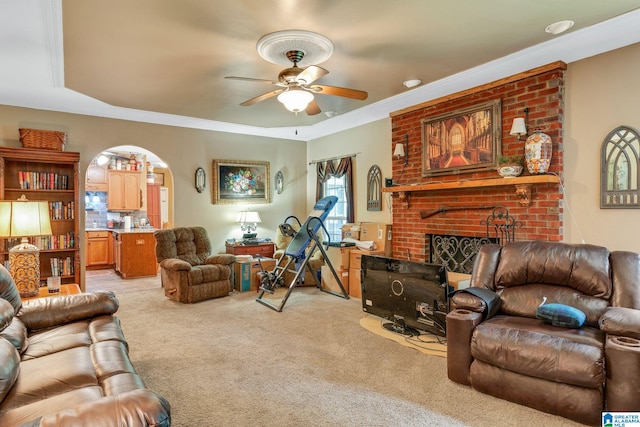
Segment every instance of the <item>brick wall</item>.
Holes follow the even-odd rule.
[[[502,153],[506,155],[524,154],[524,141],[508,134],[514,117],[524,117],[524,107],[529,108],[529,130],[541,129],[553,139],[553,151],[550,172],[562,176],[563,165],[562,146],[562,131],[565,64],[558,62],[479,87],[400,111],[392,114],[392,139],[389,150],[392,154],[396,143],[403,143],[407,134],[409,163],[404,167],[404,159],[393,159],[393,182],[400,185],[425,184],[449,181],[500,178],[495,170],[426,177],[422,177],[422,120],[496,99],[501,99],[501,119]],[[464,210],[447,212],[421,220],[420,211],[433,211],[443,206],[451,207],[501,205],[507,208],[520,224],[515,233],[516,240],[539,240],[562,241],[562,193],[560,184],[533,184],[531,190],[531,203],[528,207],[521,206],[513,185],[449,190],[406,192],[409,196],[408,202],[402,200],[397,192],[392,194],[393,224],[393,254],[395,258],[428,261],[428,249],[425,244],[425,235],[430,233],[475,236],[486,236],[486,226],[481,223],[491,214],[491,210]]]

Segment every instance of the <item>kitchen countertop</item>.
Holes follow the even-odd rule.
[[[125,229],[120,229],[101,227],[95,228],[91,227],[89,228],[85,228],[85,232],[98,231],[110,231],[116,233],[152,233],[158,229],[152,227],[136,228],[132,228],[127,230]]]

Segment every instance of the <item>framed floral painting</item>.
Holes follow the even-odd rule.
[[[213,169],[212,173],[213,185],[213,204],[233,204],[266,203],[270,203],[270,162],[248,161],[220,160],[213,160]]]

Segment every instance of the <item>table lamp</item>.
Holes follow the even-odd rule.
[[[0,237],[22,237],[21,243],[15,246],[9,250],[10,273],[15,282],[21,297],[28,297],[38,295],[40,282],[40,267],[39,250],[36,246],[29,243],[28,238],[32,236],[51,235],[52,231],[49,214],[49,205],[47,201],[28,201],[23,194],[20,199],[13,201],[0,200]]]
[[[258,212],[254,211],[243,211],[239,213],[239,214],[236,222],[241,224],[241,231],[251,233],[257,229],[257,224],[262,222]]]

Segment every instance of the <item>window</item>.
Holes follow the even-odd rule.
[[[325,220],[324,224],[330,237],[331,241],[340,241],[342,236],[341,231],[342,224],[354,222],[353,190],[352,187],[352,165],[351,156],[338,159],[334,159],[316,162],[317,175],[316,200],[329,196],[336,196],[338,201]]]
[[[346,196],[346,183],[345,174],[340,177],[330,177],[323,185],[323,197],[332,196],[338,197],[338,201],[324,222],[324,224],[330,236],[331,241],[339,241],[342,239],[341,228],[347,222],[348,204]]]

